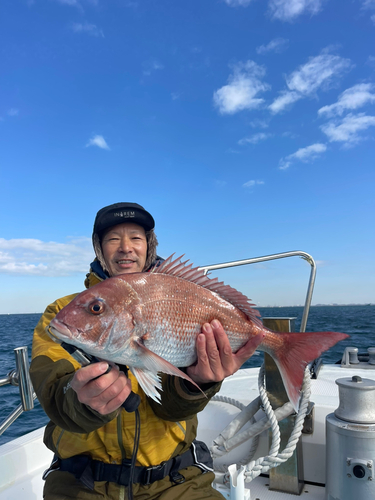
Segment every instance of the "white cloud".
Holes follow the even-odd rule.
[[[0,237],[0,273],[4,274],[21,275],[46,276],[68,276],[80,273],[87,272],[90,262],[94,259],[94,254],[92,248],[92,243],[90,238],[82,237],[83,238],[73,239],[68,243],[46,242],[35,239],[13,239],[7,240]]]
[[[332,81],[340,76],[351,67],[351,61],[329,53],[326,49],[320,55],[310,58],[306,64],[302,65],[296,70],[291,73],[286,79],[288,90],[283,91],[280,96],[268,107],[274,113],[278,113],[292,103],[300,99],[313,95],[319,88],[328,89],[332,83]]]
[[[18,116],[19,112],[19,110],[15,108],[12,108],[7,111],[8,116]]]
[[[343,73],[351,67],[351,63],[349,59],[342,58],[324,51],[323,53],[318,56],[310,58],[308,62],[293,72],[287,80],[287,85],[289,90],[299,92],[304,95],[309,95],[313,93],[321,87],[328,88],[334,78],[340,77]]]
[[[86,147],[95,146],[96,146],[102,149],[111,150],[103,137],[104,136],[98,135],[96,135],[90,139],[86,145]]]
[[[287,39],[280,38],[276,38],[272,40],[266,45],[262,45],[256,48],[256,52],[259,54],[263,55],[269,52],[273,52],[280,53],[287,48],[288,43]]]
[[[73,32],[78,33],[84,33],[92,36],[99,37],[104,37],[103,31],[96,26],[96,25],[87,22],[83,23],[72,23],[71,28]]]
[[[237,64],[233,68],[233,72],[228,79],[229,83],[214,92],[213,100],[215,105],[221,114],[232,114],[245,109],[253,109],[258,108],[264,103],[264,99],[257,97],[259,93],[264,92],[270,89],[269,85],[261,81],[265,74],[265,68],[258,65],[253,61],[250,60],[246,62]]]
[[[294,153],[285,157],[285,158],[281,159],[279,163],[279,169],[284,170],[290,167],[291,164],[296,161],[301,161],[306,163],[314,160],[321,154],[326,151],[327,147],[325,144],[317,143],[311,145],[304,148],[301,148]]]
[[[226,4],[232,7],[241,6],[245,7],[249,5],[252,1],[253,0],[224,0]]]
[[[251,188],[257,185],[263,185],[265,184],[264,181],[260,180],[250,180],[243,184],[243,187],[247,188]]]
[[[161,70],[164,69],[164,64],[163,66],[160,62],[155,59],[147,61],[146,60],[143,64],[143,69],[144,67],[143,74],[146,76],[150,76],[153,71]]]
[[[239,140],[238,143],[240,145],[244,145],[248,143],[253,144],[257,144],[257,143],[270,137],[271,137],[271,134],[268,134],[260,132],[249,137]]]
[[[375,94],[370,91],[375,89],[375,85],[371,84],[358,84],[346,90],[339,96],[338,100],[335,104],[324,106],[318,110],[318,115],[328,115],[326,116],[342,115],[347,110],[353,110],[363,106],[368,103],[375,103]]]
[[[354,114],[350,113],[341,120],[333,120],[319,128],[326,134],[330,142],[344,142],[346,146],[352,146],[364,138],[359,134],[371,126],[375,126],[375,116],[369,116],[363,113]]]
[[[302,98],[302,95],[297,93],[298,92],[293,92],[283,91],[279,97],[277,97],[269,107],[270,111],[275,114],[276,114],[282,111],[290,105],[299,100]]]
[[[270,0],[269,5],[269,9],[272,17],[279,20],[292,22],[296,20],[296,18],[305,13],[308,13],[312,15],[316,15],[321,9],[322,0]]]

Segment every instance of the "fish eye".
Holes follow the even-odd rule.
[[[99,300],[94,300],[96,301],[91,302],[88,307],[89,312],[95,315],[98,315],[104,312],[104,306],[103,302]]]

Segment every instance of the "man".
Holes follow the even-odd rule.
[[[250,341],[236,354],[232,354],[228,339],[220,323],[215,320],[210,324],[202,325],[202,333],[197,336],[197,364],[187,368],[187,373],[200,387],[207,397],[179,377],[162,375],[161,405],[146,396],[131,373],[127,374],[127,367],[114,367],[108,372],[108,363],[101,362],[82,367],[60,346],[53,342],[45,330],[54,316],[78,294],[60,298],[48,307],[35,329],[30,373],[38,399],[51,420],[45,431],[45,445],[55,453],[56,458],[45,476],[44,498],[48,500],[75,499],[125,499],[129,493],[130,460],[136,440],[136,421],[134,413],[128,413],[121,407],[132,391],[140,396],[140,433],[135,480],[130,492],[137,500],[168,500],[184,498],[194,500],[222,498],[211,486],[214,476],[210,469],[210,458],[205,444],[196,442],[197,414],[220,388],[222,380],[236,371],[253,353],[259,342],[257,338]],[[134,203],[119,203],[102,208],[96,216],[93,232],[93,244],[96,256],[85,282],[87,288],[103,280],[123,273],[146,272],[162,260],[156,254],[157,241],[154,231],[154,219],[143,207]]]

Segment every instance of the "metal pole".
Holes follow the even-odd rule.
[[[251,264],[268,261],[297,256],[301,257],[309,263],[311,267],[310,277],[308,287],[305,303],[300,329],[301,332],[305,332],[310,307],[311,303],[316,274],[316,265],[314,260],[310,254],[302,251],[290,251],[281,253],[247,259],[225,263],[205,266],[202,266],[198,269],[204,270],[205,274],[209,271]]]
[[[0,424],[0,436],[23,412],[23,405],[21,404]],[[36,399],[36,395],[34,392],[33,396],[33,400]]]
[[[21,415],[23,411],[27,411],[34,408],[34,400],[36,399],[36,395],[33,390],[32,383],[29,374],[29,364],[27,350],[27,345],[19,348],[14,349],[16,361],[16,369],[9,372],[6,378],[0,379],[0,386],[8,384],[14,385],[18,385],[22,404],[17,407],[0,425],[0,435]]]
[[[33,389],[32,384],[29,373],[29,363],[27,351],[27,346],[25,346],[14,349],[15,354],[17,371],[18,375],[20,395],[23,409],[25,412],[34,408]]]

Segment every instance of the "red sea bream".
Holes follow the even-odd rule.
[[[49,332],[53,338],[73,345],[104,360],[129,366],[146,394],[158,401],[160,386],[158,371],[182,377],[193,383],[191,379],[178,368],[190,366],[196,361],[196,338],[203,324],[216,319],[221,322],[229,338],[232,351],[236,352],[252,337],[262,332],[260,343],[257,348],[270,354],[277,364],[290,400],[297,409],[306,365],[348,335],[332,332],[300,333],[278,333],[265,328],[259,318],[260,314],[243,294],[231,287],[208,277],[200,270],[170,257],[159,267],[148,273],[123,274],[107,279],[76,296],[50,323]]]

